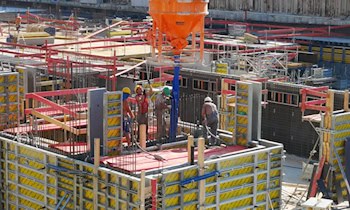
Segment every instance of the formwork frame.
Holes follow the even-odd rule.
[[[0,137],[1,151],[0,161],[1,171],[0,182],[4,187],[7,183],[7,188],[1,188],[1,204],[7,209],[38,209],[44,207],[47,209],[56,209],[59,207],[67,209],[141,209],[140,205],[145,202],[140,200],[142,192],[140,190],[145,188],[141,184],[141,179],[139,178],[116,172],[106,168],[97,167],[97,174],[93,174],[94,166],[91,164],[76,160],[20,143],[4,137]],[[92,187],[93,180],[97,180],[97,188]],[[98,205],[93,205],[95,198]],[[61,206],[56,206],[61,202]],[[65,195],[71,195],[66,197],[64,198]]]
[[[281,167],[281,162],[283,154],[283,145],[264,140],[260,140],[261,146],[252,151],[247,151],[230,154],[219,159],[207,159],[205,162],[205,167],[202,169],[195,165],[163,172],[161,175],[151,176],[150,179],[158,179],[158,195],[162,195],[158,204],[157,209],[197,209],[202,207],[205,209],[243,209],[251,208],[264,209],[276,208],[280,207],[281,185],[282,176]],[[199,183],[200,180],[205,180],[205,206],[199,206],[199,196],[200,192]],[[199,176],[201,170],[204,170],[205,177]],[[180,184],[185,183],[185,185]]]

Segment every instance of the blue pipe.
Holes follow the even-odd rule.
[[[176,134],[177,128],[178,120],[179,96],[179,76],[181,67],[180,64],[180,55],[174,55],[174,64],[175,62],[174,71],[174,75],[172,85],[172,98],[171,103],[170,122],[170,130],[169,132],[170,142],[172,142],[176,141]]]
[[[196,182],[209,178],[216,176],[219,176],[220,174],[220,172],[218,171],[214,171],[200,176],[198,176],[184,180],[180,182],[180,186],[183,186],[191,183]]]

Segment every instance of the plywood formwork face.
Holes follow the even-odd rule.
[[[161,195],[158,204],[157,209],[198,209],[202,207],[205,209],[247,209],[251,208],[264,209],[277,208],[280,206],[281,190],[281,164],[283,149],[282,145],[276,145],[269,148],[248,152],[212,160],[206,160],[204,169],[198,168],[198,165],[165,172],[161,177],[158,177],[158,195]],[[199,196],[200,194],[199,180],[205,180],[205,197],[204,206],[199,206],[200,200]],[[204,171],[204,179],[200,174],[201,169]]]
[[[98,168],[97,173],[93,173],[94,169],[93,165],[59,155],[30,146],[19,143],[2,137],[0,140],[1,151],[0,160],[0,180],[1,186],[0,197],[0,209],[39,209],[43,208],[50,209],[55,209],[59,207],[63,209],[140,209],[140,179],[126,175],[104,168]],[[97,183],[95,189],[93,186],[94,181]]]

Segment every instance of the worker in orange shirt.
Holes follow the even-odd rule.
[[[139,135],[138,136],[140,137],[140,132],[139,134],[140,129],[140,125],[145,124],[146,126],[146,135],[147,137],[148,125],[148,113],[149,105],[148,96],[153,93],[152,86],[150,86],[149,92],[145,92],[147,91],[140,85],[137,85],[135,88],[135,93],[136,93],[135,97],[137,104],[138,108],[137,117],[138,127],[139,125],[138,133]]]
[[[15,20],[15,24],[17,32],[19,32],[19,31],[21,24],[21,19],[22,21],[20,14],[17,14],[17,16]]]
[[[131,120],[133,120],[135,117],[132,111],[131,110],[129,103],[127,99],[128,99],[131,93],[131,92],[130,88],[126,87],[125,86],[122,90],[123,94],[123,98],[122,96],[123,102],[123,130],[124,136],[125,136],[127,141],[128,147],[131,146],[131,133],[132,129]]]

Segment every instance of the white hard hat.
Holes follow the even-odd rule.
[[[204,100],[204,102],[212,102],[212,99],[210,97],[206,97]]]

